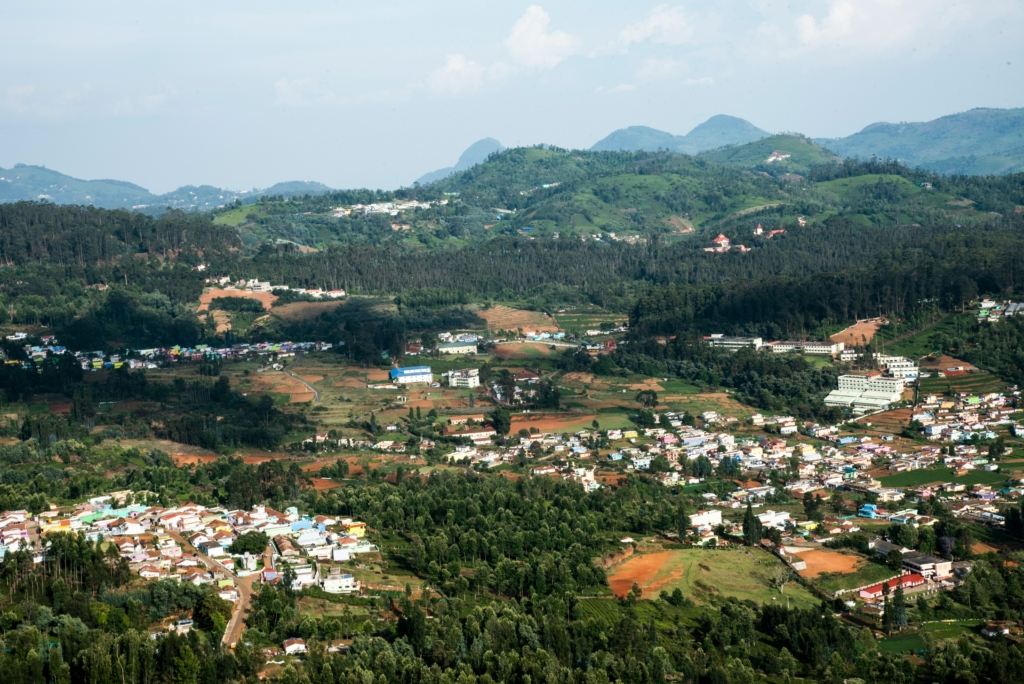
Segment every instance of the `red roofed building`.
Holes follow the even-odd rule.
[[[720,246],[729,246],[731,243],[730,239],[720,233],[717,237],[712,240],[713,244]]]
[[[901,583],[904,588],[919,586],[925,583],[924,577],[916,573],[910,573],[886,582],[891,592]],[[883,596],[883,582],[861,590],[859,594],[861,598],[870,599],[877,599]]]

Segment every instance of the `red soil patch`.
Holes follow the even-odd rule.
[[[664,391],[664,388],[658,384],[655,380],[649,378],[640,383],[635,383],[629,386],[629,389],[638,391],[645,390]]]
[[[834,573],[849,574],[855,572],[861,560],[855,556],[815,549],[802,550],[797,554],[800,559],[806,563],[806,569],[798,572],[801,577],[810,578],[816,577],[823,573]]]
[[[882,325],[887,322],[885,319],[868,319],[860,321],[838,333],[834,334],[829,338],[834,342],[843,342],[847,347],[862,346],[871,341],[874,336]]]
[[[669,552],[663,551],[652,553],[634,555],[618,567],[609,578],[609,583],[613,593],[618,596],[623,597],[629,592],[634,582],[639,584],[645,595],[652,595],[665,586],[682,578],[684,574],[684,567],[681,563],[679,567],[655,581],[653,578],[659,574],[671,560],[673,555]]]
[[[589,429],[596,415],[583,415],[567,417],[546,417],[539,415],[515,415],[512,420],[512,434],[523,428],[536,427],[541,433],[556,433]]]
[[[208,463],[216,461],[219,457],[215,455],[185,454],[180,453],[170,454],[176,466],[180,466],[190,464]]]
[[[211,302],[215,299],[229,297],[233,297],[255,299],[262,303],[264,310],[270,311],[273,302],[277,300],[277,296],[269,292],[254,292],[246,290],[226,289],[210,289],[203,292],[200,296],[200,304],[196,313],[209,310]]]
[[[370,370],[366,372],[367,379],[371,382],[387,382],[390,378],[389,371],[383,370]]]
[[[998,553],[1000,551],[997,547],[987,544],[983,542],[976,542],[972,544],[971,551],[976,554],[994,553]]]
[[[314,489],[318,491],[327,490],[344,486],[345,484],[322,478],[312,478],[312,482]]]
[[[323,380],[323,375],[300,375],[299,377],[307,382],[311,383],[315,383]]]
[[[967,362],[942,353],[938,358],[930,356],[921,360],[920,366],[931,369],[943,371],[948,368],[962,367],[965,371],[976,372],[978,368]]]
[[[65,401],[61,402],[53,402],[49,403],[49,408],[51,412],[56,414],[61,413],[70,413],[71,407],[71,402]]]
[[[500,305],[484,310],[478,311],[477,315],[486,320],[489,330],[514,330],[521,329],[525,331],[542,332],[556,332],[560,329],[555,319],[540,312],[520,310]]]

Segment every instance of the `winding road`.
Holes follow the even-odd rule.
[[[321,391],[313,385],[291,371],[291,368],[297,365],[301,362],[302,358],[300,353],[294,362],[283,368],[283,372],[295,379],[314,393],[314,402],[321,402]]]

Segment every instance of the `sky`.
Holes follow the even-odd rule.
[[[430,170],[452,165],[467,146],[486,136],[510,146],[544,143],[585,149],[617,128],[642,124],[681,135],[716,113],[741,117],[770,132],[795,131],[815,137],[846,136],[876,121],[923,121],[976,107],[1024,107],[1024,3],[1020,0],[728,0],[674,3],[541,0],[536,4],[504,0],[244,1],[149,3],[96,1],[0,3],[0,168],[19,163],[44,165],[76,177],[125,179],[160,193],[191,183],[242,190],[288,180],[315,180],[334,187],[397,188]]]

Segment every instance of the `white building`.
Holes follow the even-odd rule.
[[[453,370],[446,374],[449,386],[453,388],[475,388],[480,386],[479,369],[463,369],[461,370]]]
[[[729,336],[719,333],[704,337],[704,342],[712,346],[721,347],[732,350],[735,350],[746,347],[752,347],[759,350],[763,345],[763,340],[759,337],[737,337]]]
[[[397,368],[390,371],[390,379],[394,384],[433,383],[433,376],[430,366],[417,366],[412,367]]]
[[[695,527],[708,526],[716,526],[722,524],[722,515],[720,510],[715,509],[703,511],[689,515],[690,519],[691,525]]]
[[[457,341],[454,342],[439,344],[437,348],[439,353],[444,354],[476,354],[478,350],[475,342],[469,342]]]
[[[359,591],[360,587],[360,583],[350,574],[333,574],[323,578],[322,585],[325,592],[334,594],[355,593]]]

